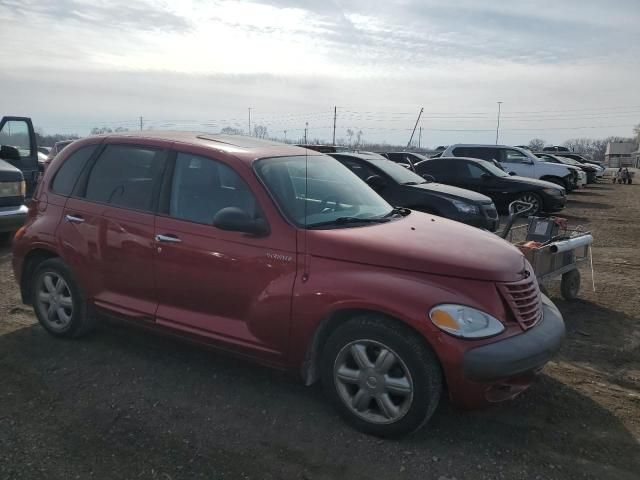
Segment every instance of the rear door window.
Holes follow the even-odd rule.
[[[365,181],[372,176],[379,174],[365,164],[360,162],[345,158],[339,158],[339,161],[348,168],[360,178]]]
[[[65,196],[70,196],[82,170],[100,144],[86,146],[81,148],[69,156],[60,167],[57,172],[51,185],[51,189],[54,193]]]
[[[522,164],[526,163],[527,164],[532,162],[527,155],[517,150],[509,149],[504,150],[505,155],[504,162],[507,163],[517,163]]]
[[[467,157],[499,162],[501,161],[500,154],[500,150],[496,148],[488,147],[457,147],[453,149],[453,154],[457,157]]]
[[[87,200],[119,206],[130,209],[146,211],[153,211],[160,187],[161,179],[166,161],[166,151],[145,147],[126,145],[108,145],[96,161],[89,175],[87,182],[85,196]]]

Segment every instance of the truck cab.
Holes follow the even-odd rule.
[[[38,160],[35,132],[31,119],[27,117],[5,116],[0,121],[0,239],[5,241],[25,222],[27,212],[24,199],[32,197],[40,174]]]

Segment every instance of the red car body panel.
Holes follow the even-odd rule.
[[[352,228],[304,231],[287,222],[252,169],[252,162],[259,158],[308,154],[308,150],[280,145],[244,148],[180,132],[87,138],[73,143],[53,159],[34,198],[27,223],[14,245],[14,270],[19,282],[27,255],[39,248],[60,256],[70,267],[89,302],[103,311],[147,324],[161,326],[273,366],[300,372],[320,326],[337,311],[358,310],[377,312],[402,321],[424,337],[440,359],[451,398],[459,405],[472,406],[485,402],[489,384],[472,382],[463,375],[462,361],[465,351],[523,333],[497,292],[496,283],[519,280],[526,262],[520,252],[497,237],[462,224],[418,212],[388,223]],[[59,164],[80,147],[101,142],[159,147],[210,157],[231,166],[253,192],[269,225],[269,235],[259,237],[219,230],[211,226],[61,196],[51,192],[50,185]],[[430,322],[428,312],[433,306],[444,303],[464,304],[486,312],[505,322],[505,331],[495,337],[479,340],[460,340],[441,331]],[[182,243],[168,244],[154,241],[158,233],[178,236]],[[64,220],[65,215],[83,216],[85,222],[77,225]]]

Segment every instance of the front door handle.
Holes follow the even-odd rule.
[[[155,240],[158,242],[169,243],[181,243],[181,239],[176,236],[172,234],[159,234],[155,236]]]
[[[73,215],[67,214],[65,217],[66,221],[77,224],[84,223],[85,221],[86,220],[82,217],[77,215]]]

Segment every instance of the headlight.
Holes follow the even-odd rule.
[[[24,196],[25,194],[26,186],[24,180],[17,182],[0,182],[0,198]]]
[[[480,209],[476,206],[463,201],[455,200],[453,200],[453,203],[456,208],[459,212],[470,214],[478,214]]]
[[[429,312],[429,316],[432,323],[440,329],[452,335],[463,338],[473,338],[475,339],[489,337],[501,333],[505,327],[499,320],[488,314],[473,308],[467,306],[451,304],[443,304],[435,307]]]
[[[561,196],[563,195],[562,190],[551,188],[544,188],[543,191],[548,194],[550,195],[557,196]]]

